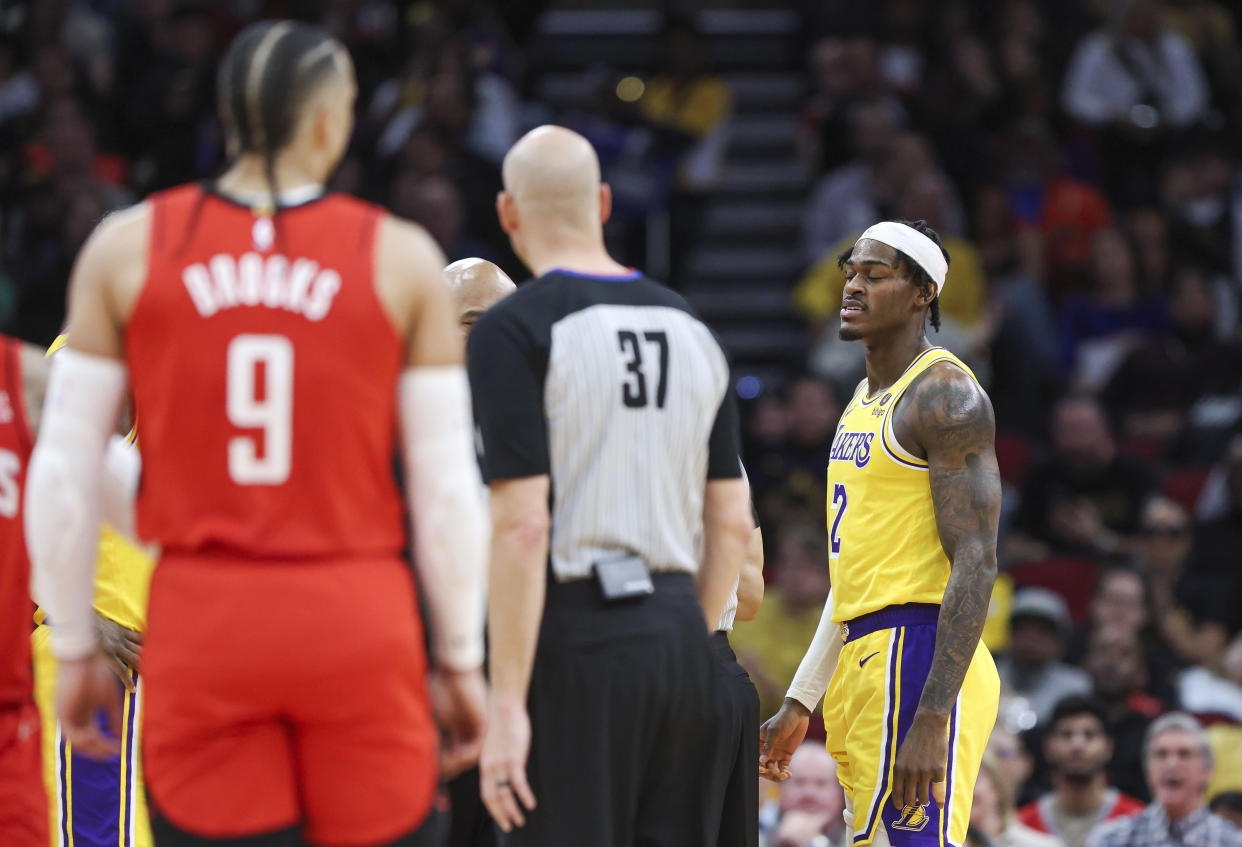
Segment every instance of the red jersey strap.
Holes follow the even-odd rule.
[[[363,218],[359,234],[358,249],[359,255],[370,261],[374,257],[375,243],[379,223],[384,213],[383,208],[375,207],[368,210],[368,213]]]
[[[206,184],[190,183],[155,193],[147,199],[151,206],[150,253],[152,257],[164,257],[189,245],[194,236],[193,231],[208,195]]]
[[[15,430],[24,453],[28,456],[33,448],[33,437],[29,425],[29,418],[26,412],[23,380],[21,366],[21,342],[16,339],[4,336],[4,386],[8,396]]]

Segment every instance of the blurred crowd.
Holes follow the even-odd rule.
[[[998,421],[998,455],[1005,484],[998,581],[984,638],[998,659],[1003,686],[1000,718],[976,796],[975,843],[1049,845],[1109,844],[1167,842],[1179,792],[1237,818],[1242,804],[1242,399],[1242,351],[1238,304],[1242,289],[1242,56],[1236,7],[1210,0],[916,2],[888,0],[869,9],[824,3],[808,15],[807,86],[798,147],[817,177],[804,209],[802,252],[807,267],[792,296],[811,340],[804,370],[751,402],[746,459],[768,543],[769,594],[757,620],[734,631],[735,648],[760,689],[765,715],[776,711],[805,644],[810,642],[829,583],[823,572],[825,469],[838,415],[863,373],[864,348],[836,337],[844,278],[836,259],[877,218],[923,219],[941,233],[952,260],[940,331],[929,336],[966,358],[991,394]],[[785,838],[773,808],[769,845],[838,844],[834,797],[815,812],[818,826],[797,815]],[[1166,810],[1160,838],[1098,831],[1110,816],[1139,812],[1149,801]],[[1152,753],[1167,739],[1186,741],[1196,768],[1168,776]],[[1177,832],[1178,843],[1238,843],[1206,839]]]
[[[588,69],[599,90],[595,100],[555,110],[532,96],[530,34],[545,0],[318,0],[294,3],[277,0],[43,0],[6,5],[0,15],[0,329],[33,342],[49,342],[61,325],[67,277],[74,255],[101,216],[161,188],[217,175],[225,164],[222,132],[215,109],[215,67],[233,35],[251,19],[294,16],[320,23],[350,47],[359,83],[356,133],[331,188],[360,195],[428,228],[450,260],[474,255],[495,261],[516,278],[525,278],[497,222],[494,206],[502,156],[522,132],[542,122],[559,121],[584,133],[598,149],[605,176],[615,187],[614,219],[607,230],[613,251],[634,264],[647,264],[647,223],[657,217],[678,237],[693,229],[698,187],[722,150],[716,130],[729,111],[730,91],[708,68],[693,16],[667,15],[649,66],[641,79],[601,66]],[[671,271],[668,250],[658,254],[664,275]]]
[[[824,473],[836,420],[862,373],[863,348],[836,339],[842,280],[836,257],[878,218],[924,219],[941,234],[952,259],[940,330],[930,337],[966,358],[989,391],[996,409],[998,457],[1006,486],[998,581],[985,638],[997,657],[1004,685],[1002,711],[976,794],[976,844],[1079,844],[1116,809],[1175,803],[1187,791],[1226,815],[1242,816],[1242,354],[1239,305],[1242,278],[1242,14],[1217,0],[881,0],[871,3],[795,2],[806,71],[797,149],[810,173],[801,242],[782,245],[806,263],[791,299],[807,330],[807,360],[748,403],[745,458],[768,548],[768,593],[757,619],[735,629],[734,646],[759,687],[765,715],[774,713],[818,620],[827,591]],[[223,165],[222,132],[214,110],[215,65],[232,35],[250,19],[294,14],[320,22],[349,45],[359,74],[358,129],[334,184],[426,226],[450,259],[481,255],[524,279],[492,211],[502,155],[524,129],[551,119],[570,125],[593,141],[617,202],[608,237],[621,261],[648,263],[651,219],[666,218],[673,247],[663,272],[675,279],[694,232],[732,102],[729,84],[711,68],[693,17],[668,16],[643,77],[583,67],[599,96],[559,114],[536,98],[529,38],[542,0],[320,0],[310,3],[251,0],[45,0],[5,5],[0,16],[0,328],[34,342],[49,342],[60,328],[68,273],[75,253],[102,214],[163,187],[216,174]],[[794,779],[763,810],[764,839],[778,847],[836,844],[843,838],[833,760],[814,745],[799,753]],[[1172,739],[1190,745],[1171,777],[1157,755]]]

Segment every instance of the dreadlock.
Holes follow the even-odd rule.
[[[923,268],[902,251],[897,250],[898,264],[905,263],[912,283],[926,293],[935,293],[935,283]],[[927,224],[925,220],[911,221],[894,221],[909,227],[930,238],[942,252],[947,266],[950,262],[950,255],[943,246],[939,234]],[[929,303],[929,316],[932,327],[938,332],[941,326],[938,293]],[[841,270],[852,255],[852,246],[838,256],[837,265]]]
[[[277,154],[291,139],[307,97],[328,74],[334,71],[337,51],[344,49],[326,30],[306,23],[282,20],[257,22],[248,26],[234,39],[222,60],[217,77],[218,109],[227,134],[228,168],[242,154],[257,154],[261,156],[270,199],[271,214],[276,233],[280,237],[279,214],[281,208],[275,166]],[[191,215],[187,238],[200,213],[205,191]],[[208,180],[208,189],[215,180]]]

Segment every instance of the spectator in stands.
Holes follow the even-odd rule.
[[[1101,399],[1114,415],[1120,437],[1149,440],[1164,445],[1181,431],[1193,406],[1204,397],[1219,403],[1219,398],[1236,397],[1242,378],[1242,344],[1235,338],[1219,338],[1216,318],[1221,305],[1207,271],[1184,265],[1176,273],[1167,300],[1171,325],[1168,333],[1154,336],[1130,351],[1107,384]]]
[[[1023,481],[1019,508],[1006,542],[1008,561],[1037,561],[1053,553],[1098,556],[1123,556],[1137,548],[1137,533],[1142,504],[1154,490],[1155,481],[1147,464],[1119,452],[1100,403],[1087,396],[1073,395],[1061,400],[1052,411],[1052,454],[1029,469]]]
[[[1157,0],[1124,0],[1112,3],[1108,25],[1087,35],[1077,46],[1066,73],[1062,95],[1063,106],[1072,117],[1092,126],[1118,125],[1147,131],[1161,124],[1184,127],[1202,118],[1208,107],[1208,92],[1203,72],[1190,44],[1181,36],[1161,24],[1162,3]]]
[[[1072,695],[1060,701],[1055,708],[1043,741],[1044,757],[1051,771],[1052,791],[1018,810],[1018,819],[1032,829],[1053,835],[1067,847],[1083,847],[1089,832],[1099,822],[1138,813],[1143,807],[1142,803],[1109,785],[1106,766],[1114,751],[1114,742],[1107,732],[1104,706],[1092,698]]]
[[[1071,624],[1064,600],[1054,592],[1041,588],[1024,588],[1015,593],[1010,619],[1011,637],[1009,654],[996,662],[1004,695],[1025,698],[1035,715],[1037,722],[1042,725],[1051,717],[1056,703],[1066,696],[1085,693],[1090,690],[1090,680],[1082,670],[1062,663]]]
[[[1221,659],[1238,616],[1238,594],[1233,590],[1236,584],[1227,570],[1207,567],[1199,568],[1192,563],[1192,544],[1202,549],[1203,543],[1194,544],[1189,516],[1180,505],[1165,497],[1156,497],[1145,506],[1141,526],[1142,540],[1139,556],[1144,566],[1151,602],[1154,623],[1160,635],[1180,663],[1216,667]],[[1236,556],[1237,548],[1229,553]]]
[[[841,409],[831,387],[821,380],[806,375],[795,380],[789,389],[787,401],[781,410],[772,404],[766,405],[770,413],[768,420],[784,432],[779,442],[767,441],[748,468],[754,467],[754,483],[761,493],[757,501],[762,515],[775,517],[782,523],[803,521],[818,525],[822,522],[827,493],[824,472]]]
[[[1231,439],[1209,475],[1196,508],[1196,519],[1201,523],[1206,524],[1225,519],[1242,510],[1242,432]]]
[[[892,139],[902,124],[905,115],[889,100],[881,99],[861,103],[850,115],[847,129],[851,137],[851,159],[825,174],[812,188],[806,203],[803,221],[803,257],[808,263],[826,259],[829,250],[843,239],[868,227],[881,216],[880,206],[887,198],[881,196],[884,189],[882,172],[889,159]]]
[[[1239,277],[1242,273],[1242,260],[1237,249],[1239,218],[1236,204],[1242,200],[1242,188],[1236,183],[1237,170],[1232,157],[1237,151],[1237,139],[1217,139],[1209,136],[1192,139],[1177,146],[1175,153],[1165,165],[1161,185],[1161,199],[1170,217],[1170,237],[1186,255],[1195,257],[1195,263],[1209,271]]]
[[[995,142],[1002,153],[1001,168],[1012,214],[1018,223],[1024,265],[1029,273],[1044,283],[1053,300],[1059,302],[1064,292],[1085,288],[1095,235],[1115,221],[1109,202],[1097,187],[1069,173],[1056,139],[1046,122],[1025,118]]]
[[[1061,326],[1062,371],[1078,389],[1093,393],[1104,386],[1127,354],[1149,338],[1165,331],[1167,320],[1167,307],[1162,297],[1147,297],[1139,290],[1136,264],[1130,242],[1119,229],[1107,228],[1097,233],[1093,241],[1089,287],[1084,294],[1067,297],[1062,308]]]
[[[1169,235],[1170,224],[1166,215],[1157,206],[1151,205],[1131,210],[1125,221],[1125,232],[1134,247],[1140,291],[1147,294],[1169,288],[1172,266],[1171,244]]]
[[[687,144],[701,140],[722,126],[730,111],[732,96],[731,88],[719,75],[712,73],[706,44],[696,28],[693,19],[687,16],[670,16],[665,23],[661,42],[660,65],[655,75],[649,80],[639,105],[644,118],[654,125],[683,136]]]
[[[1045,438],[1046,414],[1059,379],[1059,353],[1056,323],[1047,290],[1038,277],[1042,267],[1043,239],[1032,226],[1020,232],[1008,192],[996,183],[978,192],[973,219],[973,232],[990,292],[988,310],[994,313],[989,362],[993,378],[988,388],[996,410],[998,431],[1022,433],[1030,438]]]
[[[1242,829],[1242,791],[1227,791],[1213,796],[1209,804],[1209,810],[1214,814],[1230,822],[1237,828]]]
[[[844,793],[838,780],[836,762],[819,741],[807,741],[796,750],[790,764],[790,778],[780,786],[779,799],[764,804],[760,811],[760,843],[772,847],[838,847],[850,843],[852,833],[847,834],[842,813],[845,807]]]
[[[1166,847],[1242,847],[1242,833],[1231,823],[1211,813],[1207,808],[1205,792],[1212,769],[1212,756],[1205,733],[1193,718],[1184,713],[1174,712],[1163,716],[1152,723],[1144,740],[1144,763],[1153,802],[1139,814],[1101,824],[1088,839],[1089,847]]]
[[[869,104],[879,104],[893,115],[903,115],[905,111],[900,100],[886,90],[878,73],[875,42],[866,36],[844,39],[834,35],[821,40],[811,47],[809,59],[812,89],[802,109],[799,133],[800,157],[819,174],[834,170],[859,154],[853,131],[859,112]]]
[[[389,204],[393,213],[422,225],[438,244],[441,250],[450,261],[475,255],[490,260],[492,255],[485,244],[469,237],[464,228],[464,215],[462,198],[456,186],[446,178],[438,176],[418,177],[411,174],[402,174],[393,184]]]
[[[995,760],[985,753],[975,784],[972,801],[970,823],[972,832],[976,832],[995,847],[1062,847],[1055,838],[1030,828],[1015,816],[1014,787],[1007,781]]]
[[[1242,635],[1238,635],[1229,645],[1217,665],[1192,667],[1183,672],[1178,680],[1178,695],[1181,708],[1206,720],[1225,721],[1234,724],[1242,724]],[[1231,599],[1236,603],[1239,598],[1234,594]]]
[[[18,276],[17,305],[12,321],[25,338],[44,346],[48,345],[63,328],[67,283],[74,258],[94,226],[109,209],[102,192],[95,184],[87,180],[76,193],[60,192],[54,184],[46,182],[32,187],[23,206],[20,221],[28,249],[14,268]]]
[[[1022,737],[1006,728],[1000,719],[989,738],[986,754],[994,760],[996,767],[1006,783],[1015,788],[1017,801],[1026,801],[1027,786],[1034,769],[1034,761]]]
[[[758,615],[745,626],[734,630],[731,640],[739,661],[749,673],[760,695],[760,714],[775,714],[784,699],[786,689],[815,633],[829,589],[825,527],[808,524],[790,524],[778,530],[777,555],[774,563],[766,569],[772,576]]]
[[[1103,629],[1092,634],[1083,666],[1090,678],[1094,697],[1104,705],[1107,731],[1114,741],[1114,750],[1108,766],[1108,781],[1127,794],[1142,800],[1148,799],[1147,786],[1142,777],[1141,743],[1148,725],[1163,709],[1162,703],[1144,690],[1150,681],[1142,644],[1137,634],[1118,629]]]
[[[1152,200],[1156,190],[1156,169],[1163,146],[1174,137],[1174,133],[1204,119],[1209,107],[1208,91],[1202,68],[1187,41],[1161,24],[1161,0],[1115,0],[1106,27],[1089,34],[1078,44],[1065,75],[1061,102],[1070,116],[1099,132],[1099,163],[1105,170],[1110,191],[1124,202]]]
[[[1242,432],[1233,437],[1229,443],[1217,477],[1222,482],[1211,492],[1217,500],[1214,510],[1215,517],[1202,520],[1195,526],[1193,547],[1188,571],[1198,575],[1206,584],[1215,581],[1217,591],[1226,596],[1234,598],[1242,597],[1242,569],[1238,568],[1238,551],[1242,549]],[[1221,618],[1231,636],[1242,631],[1242,604],[1235,602],[1229,615]]]
[[[1070,663],[1080,664],[1087,651],[1088,642],[1092,633],[1113,630],[1138,635],[1144,648],[1146,666],[1150,669],[1149,680],[1151,694],[1161,700],[1170,700],[1173,694],[1172,680],[1177,667],[1177,660],[1161,639],[1159,630],[1153,623],[1146,581],[1143,574],[1129,567],[1112,567],[1103,571],[1096,581],[1086,624],[1075,631],[1068,654]],[[1145,509],[1144,540],[1146,542],[1146,516],[1152,502],[1161,502],[1165,498],[1155,497]]]

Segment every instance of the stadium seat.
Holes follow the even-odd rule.
[[[1019,485],[1032,459],[1032,450],[1029,443],[1021,436],[1013,433],[998,432],[996,435],[995,448],[1001,477],[1004,482],[1015,486]]]
[[[1163,478],[1162,489],[1164,494],[1179,504],[1189,512],[1193,514],[1200,495],[1208,477],[1208,471],[1204,469],[1173,470]]]
[[[1100,568],[1092,559],[1070,556],[1055,556],[1043,560],[1018,564],[1009,569],[1015,588],[1042,587],[1056,592],[1065,600],[1071,618],[1076,625],[1085,620]]]

